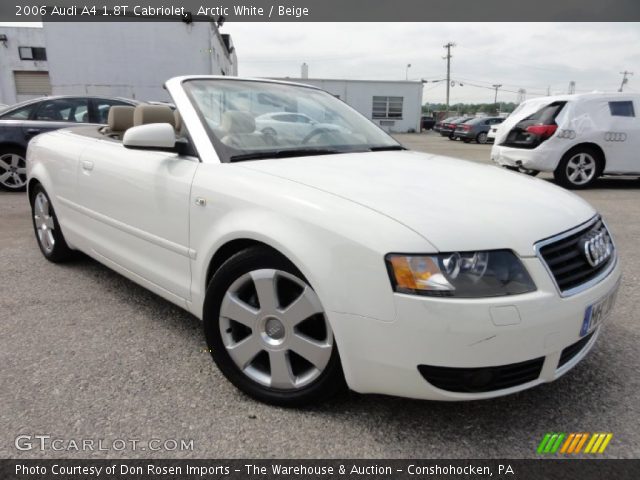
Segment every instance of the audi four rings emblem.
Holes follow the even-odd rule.
[[[581,238],[578,244],[581,251],[584,255],[589,264],[593,267],[597,267],[607,260],[608,260],[612,253],[613,249],[612,241],[604,227],[598,230],[592,230]]]
[[[576,132],[573,130],[565,129],[561,129],[557,135],[558,138],[567,139],[574,139],[576,136]]]
[[[605,141],[624,142],[627,138],[627,134],[623,132],[605,132],[604,137]]]

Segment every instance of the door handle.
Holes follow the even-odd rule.
[[[35,128],[29,128],[28,130],[27,128],[27,133],[31,135],[33,135],[37,134],[41,132],[41,129]]]
[[[83,170],[89,171],[93,170],[94,164],[93,162],[84,160],[86,161],[82,161],[81,165]]]

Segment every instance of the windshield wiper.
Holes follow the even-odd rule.
[[[375,146],[368,149],[371,151],[384,151],[403,150],[407,150],[406,148],[400,145],[391,145],[389,146]]]
[[[346,153],[340,150],[331,149],[305,148],[303,149],[293,149],[269,151],[265,151],[234,155],[230,157],[230,162],[236,162],[250,160],[260,159],[281,158],[303,156],[323,155],[327,154]]]

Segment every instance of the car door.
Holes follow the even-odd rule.
[[[87,221],[81,234],[88,242],[94,256],[111,267],[130,275],[134,274],[146,287],[175,302],[182,303],[190,298],[189,200],[192,180],[199,163],[196,157],[161,151],[127,149],[120,142],[108,139],[99,139],[84,150],[79,163],[77,178],[79,207],[85,215]]]
[[[36,135],[45,132],[68,127],[78,124],[89,123],[89,102],[88,98],[63,97],[49,100],[42,101],[38,106],[31,114],[29,119],[24,121],[22,125],[23,134],[26,142]]]

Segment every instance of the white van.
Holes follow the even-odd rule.
[[[640,95],[621,93],[592,93],[538,98],[524,102],[499,126],[491,153],[492,160],[499,165],[533,175],[541,171],[553,172],[556,182],[568,188],[576,189],[590,187],[600,175],[640,175],[640,121],[635,113],[640,111]]]

